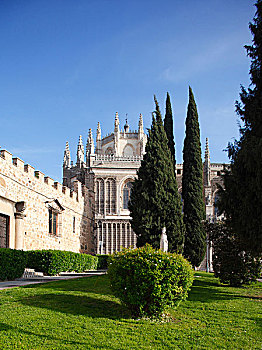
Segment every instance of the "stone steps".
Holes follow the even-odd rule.
[[[24,272],[22,276],[23,279],[29,279],[37,277],[42,277],[45,275],[41,272],[37,272],[33,269],[25,268]]]

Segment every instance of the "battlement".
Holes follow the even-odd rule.
[[[63,194],[65,197],[73,199],[74,201],[78,201],[84,198],[84,191],[82,183],[76,180],[74,182],[74,191],[67,188],[60,183],[55,181],[51,178],[40,171],[35,169],[35,168],[28,164],[25,164],[24,161],[17,157],[13,157],[13,156],[9,151],[5,150],[0,150],[0,162],[3,161],[7,166],[11,168],[11,174],[9,170],[8,172],[10,178],[13,169],[14,173],[18,172],[28,178],[28,183],[32,184],[32,180],[36,180],[36,183],[43,184],[50,187],[50,189],[55,190],[60,194]],[[17,181],[18,176],[15,176],[15,180]],[[23,183],[25,182],[22,178],[21,181]],[[2,168],[0,174],[3,170]]]

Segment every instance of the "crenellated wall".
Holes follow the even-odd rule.
[[[27,250],[36,249],[56,249],[73,251],[78,252],[92,252],[93,247],[91,233],[93,224],[92,217],[92,207],[90,204],[90,197],[87,188],[74,178],[72,182],[72,190],[55,181],[41,172],[35,170],[30,164],[25,164],[21,159],[12,156],[12,154],[5,150],[0,150],[0,217],[3,222],[7,222],[8,226],[7,239],[7,247]],[[57,213],[55,234],[49,232],[50,211]],[[2,236],[0,244],[4,245],[4,239]]]

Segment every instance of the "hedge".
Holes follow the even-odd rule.
[[[97,269],[106,269],[108,268],[109,256],[110,255],[101,255],[97,254],[98,262]]]
[[[78,272],[82,272],[93,269],[96,270],[98,263],[98,258],[95,256],[84,254],[76,253],[68,251],[52,250],[35,250],[24,252],[27,256],[27,267],[35,269],[35,271],[43,272],[44,274],[51,275],[55,275],[61,272],[72,272],[70,271]]]
[[[0,248],[0,280],[10,280],[14,279],[19,278],[23,275],[24,270],[26,266],[26,256],[23,251],[19,250],[15,250],[7,248]]]
[[[27,251],[15,250],[7,248],[0,248],[0,280],[13,279],[22,277],[25,267],[35,269],[35,271],[42,272],[47,275],[55,275],[61,272],[83,272],[88,270],[107,269],[108,263],[108,255],[99,255],[95,256],[67,251],[53,250],[37,250]]]
[[[164,311],[169,307],[177,306],[181,301],[186,299],[189,290],[193,282],[193,271],[191,266],[188,261],[178,254],[166,253],[160,250],[153,249],[149,244],[144,247],[136,249],[126,249],[111,256],[108,269],[108,274],[110,279],[113,292],[130,311],[134,317],[148,316],[161,317]]]

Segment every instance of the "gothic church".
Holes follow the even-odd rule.
[[[99,122],[96,130],[96,146],[90,129],[85,149],[81,135],[78,142],[76,163],[72,163],[68,142],[64,153],[63,168],[63,184],[58,183],[22,160],[16,157],[6,150],[0,150],[0,248],[8,248],[28,250],[43,249],[55,249],[94,254],[109,254],[119,250],[123,247],[136,247],[136,236],[131,227],[128,206],[132,185],[144,154],[147,138],[144,131],[142,114],[138,122],[138,130],[131,131],[127,121],[121,130],[118,113],[116,113],[113,132],[103,137]],[[215,163],[210,163],[208,140],[206,140],[206,148],[203,166],[204,192],[206,212],[206,219],[213,220],[217,215],[214,204],[216,200],[217,183],[221,183],[220,173],[223,169],[223,164]],[[180,194],[182,189],[183,164],[176,164],[176,176]],[[206,260],[210,262],[210,250],[208,248]]]
[[[123,247],[136,246],[136,236],[131,227],[128,206],[131,188],[144,153],[147,137],[144,132],[142,115],[140,114],[138,125],[138,130],[133,131],[129,129],[128,121],[121,130],[118,113],[115,114],[114,132],[102,138],[100,123],[98,123],[96,134],[96,147],[95,147],[91,129],[90,128],[85,151],[82,139],[80,135],[77,151],[77,159],[75,165],[71,160],[69,146],[67,142],[64,154],[63,171],[63,185],[72,189],[75,181],[79,181],[89,189],[89,200],[92,210],[92,218],[91,235],[93,239],[92,253],[109,254],[119,250]],[[210,163],[208,140],[206,140],[205,160],[203,166],[204,190],[206,209],[206,216],[208,220],[212,220],[217,214],[214,205],[216,199],[217,183],[221,183],[220,173],[223,169],[223,165],[216,163]],[[181,193],[182,189],[182,184],[183,164],[177,164],[176,171],[179,192]]]

